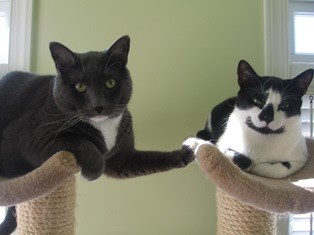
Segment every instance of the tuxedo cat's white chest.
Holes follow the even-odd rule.
[[[104,138],[107,150],[110,151],[115,145],[118,132],[121,120],[123,115],[122,114],[118,116],[119,117],[105,119],[104,121],[96,122],[92,120],[90,122],[95,128],[99,130]]]

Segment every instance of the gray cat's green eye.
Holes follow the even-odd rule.
[[[81,83],[77,83],[75,86],[75,87],[77,91],[83,93],[81,92],[85,92],[87,88],[86,85],[85,85]]]
[[[110,79],[106,81],[105,86],[109,89],[110,89],[114,88],[116,84],[116,80],[114,79]]]

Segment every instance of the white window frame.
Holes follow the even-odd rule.
[[[291,69],[293,65],[291,56],[290,52],[289,35],[289,0],[264,0],[264,27],[265,43],[264,47],[265,51],[265,74],[267,74],[284,78],[290,78],[292,74]],[[290,221],[289,216],[285,217],[279,216],[277,219],[277,231],[280,234],[290,234],[289,227]],[[299,2],[314,1],[312,0],[294,0]]]
[[[265,52],[265,73],[271,75],[285,78],[289,78],[290,72],[290,57],[289,53],[288,30],[288,0],[264,0],[264,31],[265,39],[264,37],[265,45],[264,44]]]
[[[9,44],[8,63],[1,66],[1,75],[9,71],[19,70],[24,71],[29,71],[31,62],[30,60],[31,44],[32,22],[32,16],[33,0],[10,0],[10,27]]]
[[[10,34],[9,59],[9,63],[8,67],[9,71],[16,70],[30,71],[30,60],[31,44],[32,22],[32,18],[33,0],[11,0],[11,11]]]
[[[8,71],[20,70],[23,71],[29,71],[31,63],[30,57],[31,47],[32,20],[33,0],[11,0],[11,4],[10,25],[9,53],[8,66],[7,64]],[[5,207],[0,207],[1,211]]]
[[[8,31],[8,35],[0,35],[2,40],[0,43],[6,43],[6,39],[7,41],[7,45],[1,45],[1,50],[2,48],[5,50],[0,52],[2,53],[6,52],[6,55],[2,54],[2,56],[6,56],[7,61],[1,61],[0,66],[0,75],[5,74],[8,70],[8,65],[9,47],[9,43],[10,31]],[[1,16],[7,21],[5,22],[10,28],[10,23],[11,7],[10,0],[0,0],[1,14]]]

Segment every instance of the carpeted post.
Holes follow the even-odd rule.
[[[275,214],[260,210],[248,205],[244,205],[237,200],[224,193],[221,189],[217,188],[216,199],[217,197],[217,218],[218,216],[217,233],[219,235],[276,235],[276,218]]]
[[[56,190],[44,197],[22,203],[17,205],[17,230],[19,235],[29,235],[27,234],[38,235],[52,234],[61,235],[70,235],[74,234],[75,214],[75,206],[76,200],[75,187],[76,183],[75,176],[72,175],[60,186]]]

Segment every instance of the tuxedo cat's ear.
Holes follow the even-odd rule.
[[[130,40],[129,36],[125,35],[117,40],[110,48],[107,52],[108,54],[108,61],[111,65],[115,64],[123,66],[126,66],[128,60],[128,56],[130,45]]]
[[[254,70],[250,65],[249,63],[244,60],[241,60],[238,65],[237,73],[238,75],[238,83],[241,88],[243,86],[247,83],[249,79],[258,77],[257,73]]]
[[[311,82],[313,78],[314,71],[313,69],[309,69],[303,72],[293,79],[295,84],[297,88],[299,88],[303,96],[307,91],[308,87],[309,87]]]
[[[68,68],[72,66],[76,63],[76,57],[74,53],[69,49],[63,45],[57,42],[51,42],[49,45],[51,54],[54,61],[57,69],[59,72],[64,68]]]

